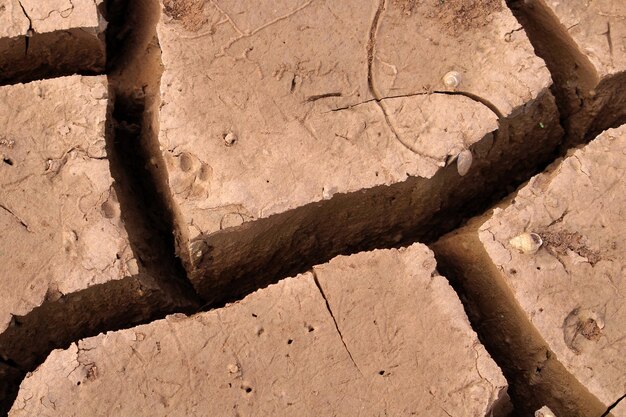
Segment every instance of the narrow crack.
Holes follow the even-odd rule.
[[[336,330],[347,353],[351,361],[359,373],[363,376],[364,375],[355,361],[345,341],[336,319],[333,313],[328,300],[325,294],[319,281],[316,273],[314,269],[311,269],[310,271],[313,277],[315,283],[319,291],[325,302],[326,307],[333,321]]]
[[[391,95],[378,98],[373,98],[356,103],[331,109],[323,113],[342,111],[373,102],[382,102],[391,99],[417,97],[415,96],[440,95],[458,95],[466,97],[488,108],[499,120],[505,117],[497,107],[490,101],[475,94],[464,91],[446,91],[437,90],[413,93],[407,93],[395,95]],[[331,97],[335,95],[327,95]]]
[[[475,102],[485,107],[495,115],[498,121],[505,117],[494,104],[488,100],[472,93],[459,91],[432,91],[428,92],[408,93],[369,99],[353,104],[337,108],[333,108],[323,113],[342,111],[357,107],[364,104],[375,102],[382,111],[388,126],[397,140],[406,148],[412,152],[424,158],[432,161],[436,164],[439,164],[439,159],[419,151],[401,139],[390,120],[385,108],[382,104],[385,100],[401,98],[406,98],[429,95],[458,95],[466,97]],[[335,96],[334,94],[324,96]]]
[[[514,29],[510,31],[505,34],[504,38],[506,42],[510,42],[513,34],[517,32],[525,30],[524,29],[524,28],[520,26],[519,28]]]
[[[18,216],[11,210],[2,204],[0,204],[0,208],[1,208],[7,212],[12,216],[29,232],[31,232],[28,225]]]
[[[30,39],[33,35],[35,33],[33,27],[32,20],[27,12],[25,8],[20,0],[18,0],[18,4],[19,4],[26,18],[28,19],[29,23],[29,27],[26,34],[25,35],[25,57],[28,53],[28,52],[30,44]]]
[[[626,400],[626,393],[620,397],[610,405],[607,409],[600,417],[606,417],[610,415],[611,411],[617,407],[625,398]]]
[[[342,97],[343,94],[340,92],[330,92],[332,93],[327,93],[309,96],[305,101],[308,102],[313,102],[322,99],[332,97]]]
[[[498,119],[502,119],[505,117],[499,109],[490,101],[480,96],[470,92],[464,91],[435,91],[434,94],[453,95],[458,95],[466,97],[488,108],[491,112],[495,114]]]
[[[607,29],[605,33],[606,38],[607,36],[607,41],[611,58],[612,62],[614,57],[613,46],[612,36],[610,20],[607,20]]]

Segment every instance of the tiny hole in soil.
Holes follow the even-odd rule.
[[[307,325],[308,332],[313,332],[315,330],[314,327],[313,327],[309,325],[308,327]]]
[[[3,158],[3,162],[8,165],[13,166],[14,164],[12,160],[13,159],[7,158]]]
[[[258,316],[254,313],[252,313],[252,317],[257,318]]]
[[[541,270],[541,267],[537,266],[536,268],[537,270]]]
[[[76,385],[79,386],[81,385],[81,383],[79,380]]]
[[[510,273],[513,275],[515,275],[517,273],[516,269],[510,269]]]
[[[383,370],[379,371],[378,374],[382,376],[383,374],[384,376],[385,371]]]
[[[248,393],[252,392],[252,388],[250,387],[242,387],[246,393]]]
[[[289,344],[289,345],[293,343],[293,340],[292,339],[288,339],[287,344]]]

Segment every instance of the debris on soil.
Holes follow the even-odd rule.
[[[181,22],[184,28],[190,31],[196,31],[202,27],[208,21],[208,17],[205,15],[204,10],[206,2],[203,0],[163,0],[163,11],[165,14],[173,19]]]
[[[503,6],[501,0],[431,0],[432,8],[428,17],[438,19],[442,25],[455,35],[460,35],[465,31],[482,27],[492,22],[492,13],[501,11]]]
[[[567,255],[568,251],[572,251],[576,253],[580,256],[587,259],[591,265],[594,265],[602,259],[599,253],[588,248],[586,244],[586,239],[579,232],[571,232],[564,230],[553,232],[547,232],[540,233],[547,249],[559,255]]]

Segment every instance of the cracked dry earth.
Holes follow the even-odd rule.
[[[626,260],[626,4],[617,0],[374,0],[370,1],[262,0],[251,4],[229,0],[0,0],[0,416],[168,416],[355,415],[366,416],[589,417],[626,416]]]

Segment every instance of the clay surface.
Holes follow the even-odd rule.
[[[2,0],[0,3],[0,38],[14,37],[26,35],[30,25],[30,23],[21,6],[19,0]]]
[[[544,63],[533,54],[531,45],[502,1],[486,2],[469,15],[455,2],[430,1],[405,4],[396,1],[327,3],[312,0],[257,4],[254,11],[232,2],[165,1],[158,31],[165,71],[162,78],[158,137],[166,165],[173,210],[177,213],[180,254],[191,269],[196,259],[190,255],[189,240],[344,193],[406,181],[409,176],[431,177],[463,150],[496,129],[498,115],[509,116],[512,110],[534,99],[551,83]],[[450,71],[458,71],[462,80],[456,89],[445,85],[442,78]]]
[[[531,415],[544,405],[565,417],[626,416],[626,316],[624,312],[626,127],[609,131],[536,176],[492,211],[483,210],[545,167],[562,150],[626,121],[626,6],[623,1],[491,0],[346,0],[262,0],[253,4],[223,0],[101,0],[0,0],[0,301],[0,417],[10,409],[13,416],[102,415],[327,415],[508,417],[509,393],[519,415]],[[435,240],[476,214],[483,214],[432,245],[440,264],[423,244],[390,250],[368,250]],[[85,76],[105,72],[105,14],[109,19],[107,77]],[[508,385],[474,330],[506,374]]]
[[[120,218],[120,208],[114,191],[105,148],[105,121],[108,110],[107,83],[105,77],[73,77],[0,87],[0,122],[4,128],[0,135],[0,226],[2,232],[0,243],[0,284],[4,291],[0,303],[0,331],[4,331],[11,323],[13,315],[24,315],[47,300],[54,301],[62,295],[80,290],[92,285],[118,279],[137,272],[137,265],[128,242],[128,237]]]
[[[592,63],[596,69],[600,78],[615,74],[626,70],[626,3],[619,1],[604,0],[590,1],[571,1],[543,0],[567,29],[569,34],[574,40],[580,49]]]
[[[20,81],[27,81],[57,75],[65,75],[87,71],[95,72],[102,71],[104,67],[105,55],[104,31],[107,23],[98,10],[103,7],[102,0],[0,0],[0,84],[14,83]]]
[[[626,267],[623,255],[626,251],[623,235],[625,230],[626,187],[624,183],[626,168],[626,126],[605,132],[588,145],[571,153],[563,162],[535,177],[513,197],[486,217],[476,233],[487,254],[484,270],[495,267],[499,272],[491,275],[495,285],[503,284],[509,289],[530,323],[546,343],[550,351],[548,358],[554,357],[594,396],[608,407],[626,392],[626,360],[623,353],[626,349],[626,313],[623,308],[626,282],[623,278]],[[514,240],[524,233],[537,233],[543,242],[536,252],[537,244],[519,245],[520,239]],[[443,246],[453,247],[463,241],[451,236],[442,241]],[[527,329],[530,339],[534,330]],[[554,392],[559,392],[560,387],[554,386]]]
[[[339,258],[308,273],[284,280],[224,308],[188,317],[175,315],[154,323],[79,341],[66,350],[55,350],[41,367],[25,379],[10,415],[144,415],[147,409],[153,416],[222,415],[382,415],[485,416],[494,399],[505,385],[505,381],[471,329],[458,299],[444,278],[436,274],[433,255],[421,244],[406,249],[378,251]]]
[[[399,250],[380,250],[335,258],[329,263],[314,268],[315,275],[344,342],[358,370],[366,377],[372,393],[373,406],[380,411],[379,415],[418,415],[422,414],[437,415],[489,415],[488,410],[506,384],[499,370],[478,340],[468,321],[462,306],[446,279],[435,272],[436,264],[431,252],[422,244]]]
[[[90,28],[104,30],[105,23],[102,19],[98,12],[98,8],[102,6],[103,0],[47,0],[43,1],[39,0],[21,0],[18,2],[14,0],[3,0],[6,2],[12,2],[20,4],[24,13],[29,21],[32,29],[35,33],[41,33],[74,28]]]

